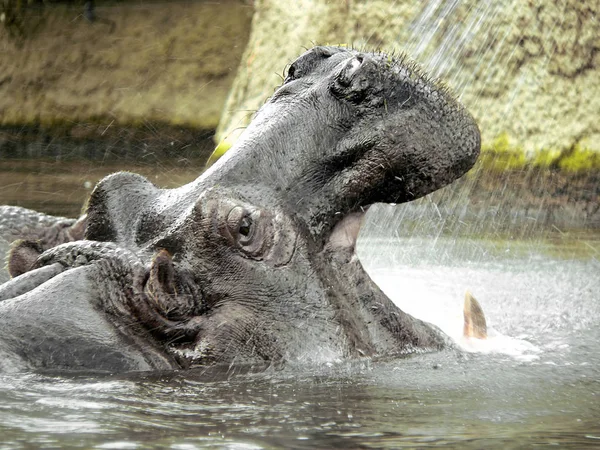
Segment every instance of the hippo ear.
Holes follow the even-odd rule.
[[[168,303],[167,299],[176,295],[175,282],[175,272],[171,257],[166,250],[160,250],[153,258],[149,273],[149,277],[145,287],[145,291],[148,296],[153,302],[159,310],[168,313]]]
[[[10,276],[14,278],[30,270],[39,256],[43,253],[44,249],[39,241],[19,240],[14,242],[8,256],[8,262],[7,266]]]
[[[73,225],[71,225],[67,231],[69,238],[74,241],[77,240],[82,240],[84,239],[87,223],[87,215],[83,214]]]
[[[184,317],[190,314],[194,308],[194,298],[187,289],[178,282],[178,276],[170,254],[166,250],[162,249],[157,252],[153,257],[148,276],[144,289],[145,294],[149,304],[164,318],[175,319]]]

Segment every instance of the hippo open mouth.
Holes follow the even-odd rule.
[[[14,367],[109,370],[113,371],[185,368],[199,365],[291,361],[325,361],[350,357],[405,353],[418,348],[441,348],[447,341],[440,331],[401,312],[372,282],[353,253],[361,212],[374,202],[405,202],[421,197],[459,178],[474,164],[480,149],[479,131],[472,117],[446,92],[404,59],[334,47],[317,47],[303,54],[291,65],[284,83],[258,112],[235,146],[194,182],[176,189],[159,189],[138,174],[116,173],[99,182],[89,200],[84,239],[56,246],[43,253],[32,267],[17,267],[14,273],[28,272],[0,287],[0,299],[23,294],[0,304],[0,322],[21,332],[20,339],[1,336],[0,350],[10,354]],[[28,329],[40,330],[41,314],[25,307],[31,316],[23,317],[23,305],[43,304],[48,308],[66,308],[70,300],[93,318],[60,336],[54,330],[42,346]],[[31,245],[24,243],[12,250],[13,260],[30,262]],[[24,277],[45,269],[46,274],[34,290]],[[63,273],[48,275],[48,266]]]

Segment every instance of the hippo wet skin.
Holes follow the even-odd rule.
[[[373,202],[406,202],[428,194],[462,176],[473,165],[479,153],[480,137],[476,123],[465,109],[413,65],[387,55],[332,47],[316,47],[303,54],[290,66],[284,83],[258,112],[234,147],[194,182],[176,189],[159,189],[143,177],[130,173],[116,173],[102,180],[92,193],[85,218],[27,227],[27,240],[14,244],[7,264],[14,278],[0,286],[0,369],[4,371],[37,370],[70,370],[122,372],[190,368],[216,365],[277,364],[284,362],[317,363],[355,357],[401,355],[420,349],[440,349],[449,341],[437,328],[410,317],[394,305],[368,277],[353,251],[362,211]],[[11,206],[0,210],[5,219],[2,233],[15,239],[21,214]]]

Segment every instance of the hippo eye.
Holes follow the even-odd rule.
[[[232,245],[240,250],[246,255],[254,259],[261,259],[269,246],[271,239],[266,235],[269,221],[264,218],[259,210],[249,210],[240,206],[236,206],[230,210],[227,217],[226,234]]]
[[[252,224],[252,220],[250,216],[247,216],[243,217],[241,221],[240,220],[239,231],[240,235],[247,237],[249,236],[251,229]]]
[[[248,211],[242,207],[238,206],[231,209],[227,218],[227,227],[232,238],[237,243],[243,241],[247,241],[251,238],[253,225],[253,221]]]
[[[251,245],[255,237],[255,232],[257,227],[255,221],[258,218],[257,211],[252,212],[240,206],[236,206],[230,210],[227,219],[227,224],[228,232],[233,242],[236,246],[245,247]]]

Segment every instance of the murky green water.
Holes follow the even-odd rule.
[[[90,159],[59,160],[55,159],[0,159],[0,204],[9,204],[43,211],[49,214],[74,217],[80,214],[83,205],[97,182],[108,174],[124,170],[142,174],[158,186],[168,188],[177,187],[194,179],[204,170],[206,158],[197,160],[182,158],[149,163],[140,162]]]
[[[294,367],[251,374],[193,372],[146,376],[73,376],[32,374],[0,376],[0,447],[5,448],[292,448],[360,448],[445,446],[455,448],[513,448],[557,446],[564,448],[589,448],[600,446],[600,242],[599,233],[569,234],[554,233],[515,241],[508,236],[456,236],[436,233],[436,223],[424,224],[419,234],[404,235],[404,224],[378,220],[371,216],[378,228],[361,236],[358,252],[369,272],[395,302],[415,314],[422,314],[453,332],[465,290],[469,288],[482,304],[494,333],[489,346],[473,352],[453,350],[393,360],[365,360],[319,367]],[[91,183],[115,167],[86,163],[48,166],[41,162],[2,162],[0,169],[0,203],[16,203],[54,213],[71,214],[78,212]],[[161,167],[139,166],[131,168],[166,186],[175,186],[195,177],[200,170],[195,165],[167,162]]]

